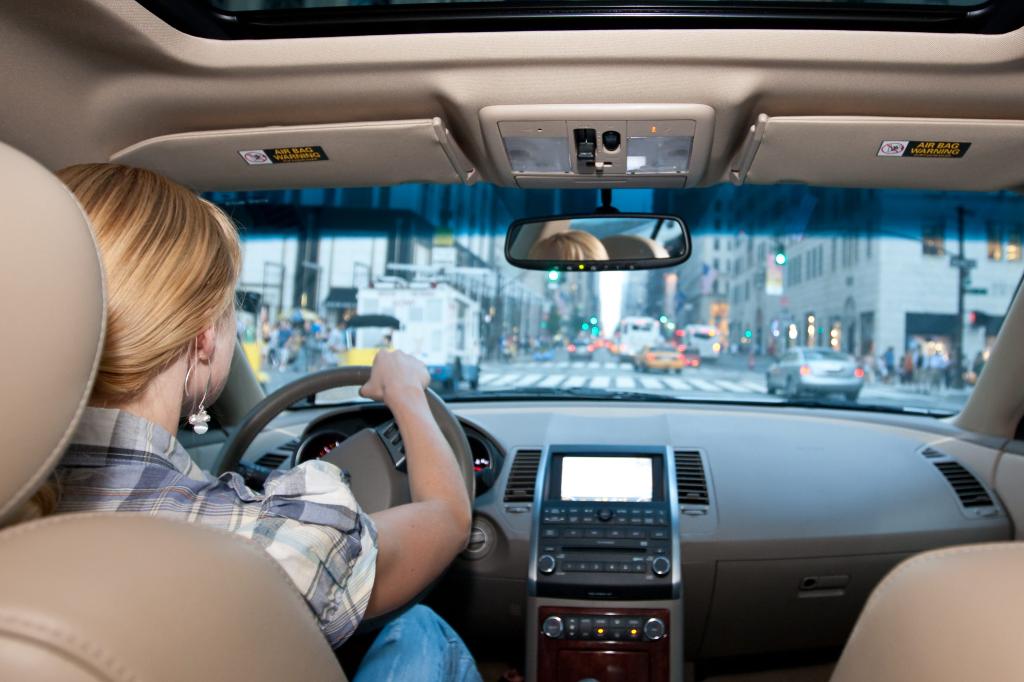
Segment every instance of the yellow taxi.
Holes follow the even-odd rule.
[[[699,358],[687,355],[682,351],[670,345],[646,346],[636,358],[635,363],[636,368],[642,372],[662,371],[669,372],[680,372],[687,366],[699,366]]]

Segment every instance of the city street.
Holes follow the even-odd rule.
[[[584,388],[631,391],[720,400],[743,399],[744,395],[756,399],[768,398],[765,382],[765,372],[770,362],[759,358],[753,370],[748,369],[746,357],[726,356],[695,368],[685,368],[682,373],[643,373],[605,353],[598,353],[593,360],[571,362],[567,359],[514,361],[506,363],[484,362],[481,368],[480,391],[537,388]],[[954,412],[960,410],[970,392],[941,389],[936,393],[927,393],[923,387],[867,383],[861,393],[860,403],[899,408],[908,407],[927,407]]]
[[[616,390],[718,400],[771,400],[782,399],[767,395],[765,373],[771,362],[763,358],[758,359],[753,370],[749,370],[747,357],[725,356],[696,368],[685,368],[682,373],[646,373],[637,371],[627,363],[618,362],[611,354],[599,350],[591,361],[571,361],[565,357],[548,360],[519,359],[507,362],[487,361],[482,362],[479,390],[483,392],[539,388],[544,389],[591,389],[612,391]],[[958,391],[947,389],[930,392],[923,386],[906,386],[868,382],[860,394],[860,404],[899,408],[922,408],[956,412],[961,409],[969,394],[969,389]],[[304,373],[294,369],[283,371],[272,368],[269,372],[268,392],[300,377]],[[319,400],[326,403],[356,398],[356,388],[332,390],[321,395]]]

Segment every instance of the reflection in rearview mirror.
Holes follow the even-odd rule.
[[[674,266],[684,261],[690,256],[690,236],[681,218],[673,216],[645,214],[594,214],[579,216],[560,216],[521,220],[511,224],[506,240],[506,258],[514,265],[529,269],[629,270]]]

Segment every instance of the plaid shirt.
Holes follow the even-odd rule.
[[[259,544],[283,567],[307,601],[331,647],[338,648],[353,632],[365,614],[374,579],[377,550],[375,525],[360,509],[347,484],[347,474],[327,462],[311,461],[287,471],[272,473],[260,494],[248,488],[239,474],[231,472],[215,478],[200,469],[176,439],[161,427],[124,411],[87,407],[55,475],[61,492],[58,512],[97,511],[121,511],[142,513],[209,525],[235,533]]]

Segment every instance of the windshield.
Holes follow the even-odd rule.
[[[952,413],[961,409],[984,366],[1023,271],[1024,199],[1014,194],[830,189],[789,186],[614,191],[613,202],[620,211],[682,215],[692,231],[693,255],[688,262],[666,269],[608,273],[523,271],[504,262],[504,239],[508,223],[521,217],[591,211],[599,202],[597,191],[512,189],[483,184],[471,186],[408,185],[382,188],[209,193],[240,224],[243,244],[243,270],[239,287],[239,335],[251,366],[269,391],[306,373],[328,367],[370,364],[380,348],[402,349],[428,365],[435,389],[449,397],[519,396],[720,400],[829,405]],[[356,399],[354,390],[321,393],[319,403]]]

